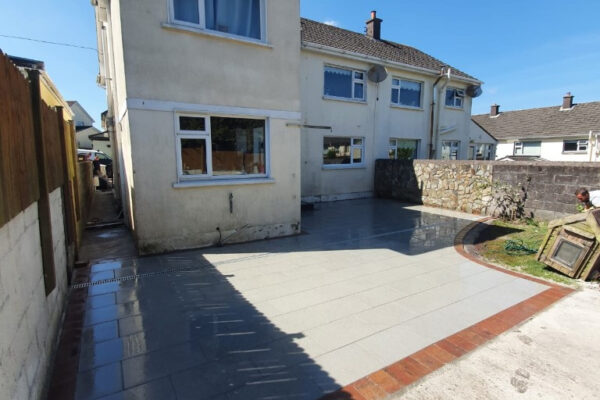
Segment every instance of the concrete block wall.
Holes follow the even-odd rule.
[[[590,190],[600,189],[600,163],[566,162],[518,162],[418,160],[409,161],[395,160],[377,160],[375,172],[375,192],[377,196],[478,214],[492,215],[495,208],[492,196],[492,188],[486,188],[482,183],[506,184],[516,188],[524,187],[526,194],[525,209],[526,213],[536,218],[549,220],[576,213],[577,201],[573,192],[579,187],[586,187]]]
[[[38,220],[37,203],[33,203],[9,222],[0,228],[0,394],[0,399],[38,399],[42,398],[59,329],[59,325],[65,304],[67,291],[66,253],[63,214],[62,194],[60,188],[50,194],[52,230],[56,271],[56,287],[47,297],[45,292]]]

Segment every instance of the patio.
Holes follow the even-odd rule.
[[[95,262],[75,290],[82,291],[83,326],[76,384],[76,399],[316,399],[353,382],[548,289],[548,286],[490,269],[460,256],[453,247],[455,235],[477,217],[403,204],[392,200],[371,199],[319,204],[315,210],[303,213],[303,234],[299,236],[156,256]]]

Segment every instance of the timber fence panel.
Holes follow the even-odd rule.
[[[0,206],[0,227],[39,198],[37,163],[33,133],[33,119],[31,107],[31,97],[29,84],[23,75],[6,56],[0,53],[0,193],[1,197]]]

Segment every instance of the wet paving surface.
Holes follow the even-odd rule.
[[[315,399],[544,290],[545,286],[488,269],[461,258],[453,248],[454,236],[472,220],[422,212],[390,200],[357,200],[317,205],[317,209],[303,213],[303,234],[294,237],[161,255],[100,262],[90,267],[80,289],[86,292],[76,388],[76,399]]]

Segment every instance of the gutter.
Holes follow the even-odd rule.
[[[397,68],[432,76],[439,76],[439,71],[429,69],[399,62],[392,61],[381,58],[335,48],[308,42],[302,42],[301,47],[306,50],[337,56],[339,56],[363,62],[375,62],[383,65],[387,67]],[[475,79],[458,76],[453,76],[453,80],[456,80],[467,83],[482,85],[484,82]]]
[[[442,87],[442,89],[445,87],[450,79],[451,70],[449,67],[446,73],[444,73],[444,67],[440,71],[439,75],[432,86],[432,90],[431,94],[432,98],[430,109],[430,124],[429,147],[429,153],[428,158],[431,159],[433,158],[436,150],[435,146],[436,140],[434,140],[434,131],[435,109],[436,104],[435,101],[436,87],[441,79],[445,77],[447,78],[446,81]],[[437,127],[436,131],[439,131],[439,113],[440,115],[439,104],[442,102],[438,101],[438,114],[437,122],[436,127]],[[439,93],[438,95],[438,100],[439,100]]]

